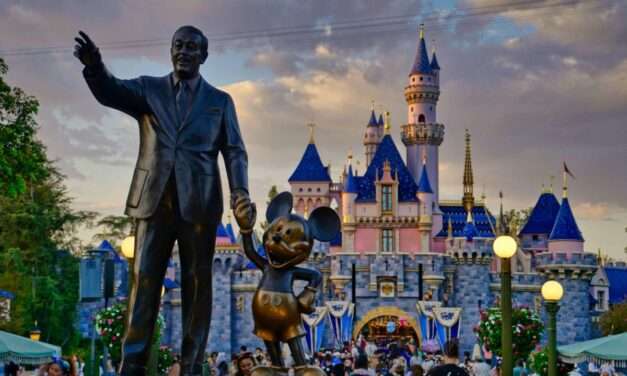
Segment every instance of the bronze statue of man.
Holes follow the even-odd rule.
[[[94,96],[101,104],[121,111],[135,118],[139,126],[140,140],[139,153],[126,205],[126,214],[136,219],[136,244],[133,287],[130,292],[128,323],[123,342],[123,358],[120,370],[121,375],[145,375],[151,340],[159,309],[162,284],[174,242],[178,242],[181,266],[182,310],[182,375],[200,375],[210,325],[212,298],[212,264],[216,233],[223,211],[223,201],[217,157],[222,153],[226,167],[231,195],[231,209],[251,211],[252,205],[248,197],[247,154],[240,132],[233,101],[229,95],[208,84],[199,74],[199,67],[208,57],[208,40],[198,28],[183,25],[174,33],[170,49],[173,72],[163,77],[144,76],[128,80],[115,78],[104,66],[99,50],[85,32],[79,32],[74,54],[84,65],[83,75]]]

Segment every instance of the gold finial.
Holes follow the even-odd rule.
[[[231,214],[227,214],[227,223],[231,223]]]
[[[464,167],[463,186],[464,192],[462,201],[464,207],[467,212],[471,211],[474,205],[473,183],[473,176],[471,156],[471,147],[470,134],[467,128],[466,130],[465,137],[465,160]]]
[[[423,166],[426,165],[427,161],[427,157],[426,148],[423,148],[422,153],[422,162]]]
[[[385,119],[384,126],[385,134],[389,134],[390,129],[391,125],[391,116],[389,111],[386,111],[385,114]]]
[[[432,48],[432,53],[434,54],[436,51],[436,43],[435,39],[433,39],[431,40]]]
[[[347,157],[349,161],[349,163],[352,162],[353,155],[352,148],[353,147],[350,147],[348,153]]]
[[[453,236],[453,228],[451,218],[449,215],[448,222],[448,235],[451,239]]]
[[[555,177],[556,176],[552,175],[551,174],[550,179],[549,192],[552,193],[554,192],[553,188]]]
[[[424,39],[424,23],[422,23],[420,24],[419,35],[420,39]]]
[[[567,178],[567,174],[566,170],[564,171],[563,172],[563,198],[567,198],[568,196],[568,188],[567,183],[568,185]]]
[[[373,98],[371,101],[371,109],[374,113],[375,109],[375,101]]]
[[[310,129],[310,138],[309,142],[310,144],[314,144],[315,143],[314,138],[314,132],[315,124],[313,123],[308,123],[307,125]]]

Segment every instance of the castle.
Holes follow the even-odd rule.
[[[420,342],[426,337],[419,322],[418,301],[438,302],[442,307],[461,307],[458,333],[462,349],[471,350],[477,341],[473,329],[479,320],[481,310],[496,305],[500,295],[499,263],[491,248],[494,237],[507,231],[501,212],[497,219],[486,207],[484,198],[477,199],[474,193],[470,134],[466,130],[463,190],[457,200],[443,200],[439,193],[439,147],[445,138],[445,127],[437,118],[437,106],[440,93],[440,67],[434,50],[430,56],[421,30],[416,57],[410,71],[404,94],[407,105],[407,121],[400,127],[405,159],[392,139],[389,115],[370,112],[363,134],[366,169],[360,176],[349,155],[344,171],[337,181],[333,181],[328,167],[323,165],[312,133],[302,157],[288,181],[294,198],[294,210],[304,216],[320,205],[330,206],[337,210],[342,222],[342,231],[331,243],[317,243],[308,262],[323,273],[323,285],[317,305],[322,306],[329,301],[355,302],[352,335],[413,337]],[[593,335],[593,320],[611,304],[625,300],[627,288],[621,281],[627,277],[624,263],[611,268],[599,267],[597,255],[584,252],[584,240],[575,220],[564,185],[561,203],[550,190],[543,190],[522,229],[510,229],[519,241],[519,250],[512,259],[513,306],[528,306],[545,317],[539,288],[547,279],[556,279],[564,286],[565,294],[558,315],[558,343],[570,343],[587,339]],[[243,255],[232,227],[229,223],[219,228],[213,271],[214,302],[208,351],[238,352],[240,346],[256,347],[262,344],[253,334],[251,301],[261,274]],[[177,285],[178,263],[175,251],[169,279],[171,285],[163,300],[162,313],[167,323],[162,341],[176,349],[180,347],[180,290]],[[327,325],[322,340],[325,345],[334,346],[334,340],[331,325]],[[381,332],[388,322],[395,322],[394,331]]]

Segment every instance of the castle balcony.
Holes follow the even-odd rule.
[[[405,146],[420,144],[440,145],[443,142],[445,125],[438,123],[414,123],[412,124],[406,124],[401,126],[401,137],[402,141]]]
[[[413,84],[406,87],[404,91],[406,101],[408,104],[421,103],[430,103],[434,104],[438,101],[440,92],[438,86],[434,85]]]

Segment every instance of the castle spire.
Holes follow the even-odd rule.
[[[470,135],[468,129],[466,129],[465,138],[465,161],[464,165],[463,188],[464,192],[462,201],[466,212],[470,212],[474,206],[473,183],[473,176],[471,156],[471,144]]]
[[[420,39],[424,39],[424,23],[421,23],[419,29],[419,35]]]
[[[314,132],[315,124],[313,123],[308,123],[307,125],[310,129],[310,135],[309,144],[315,144],[314,136]]]

